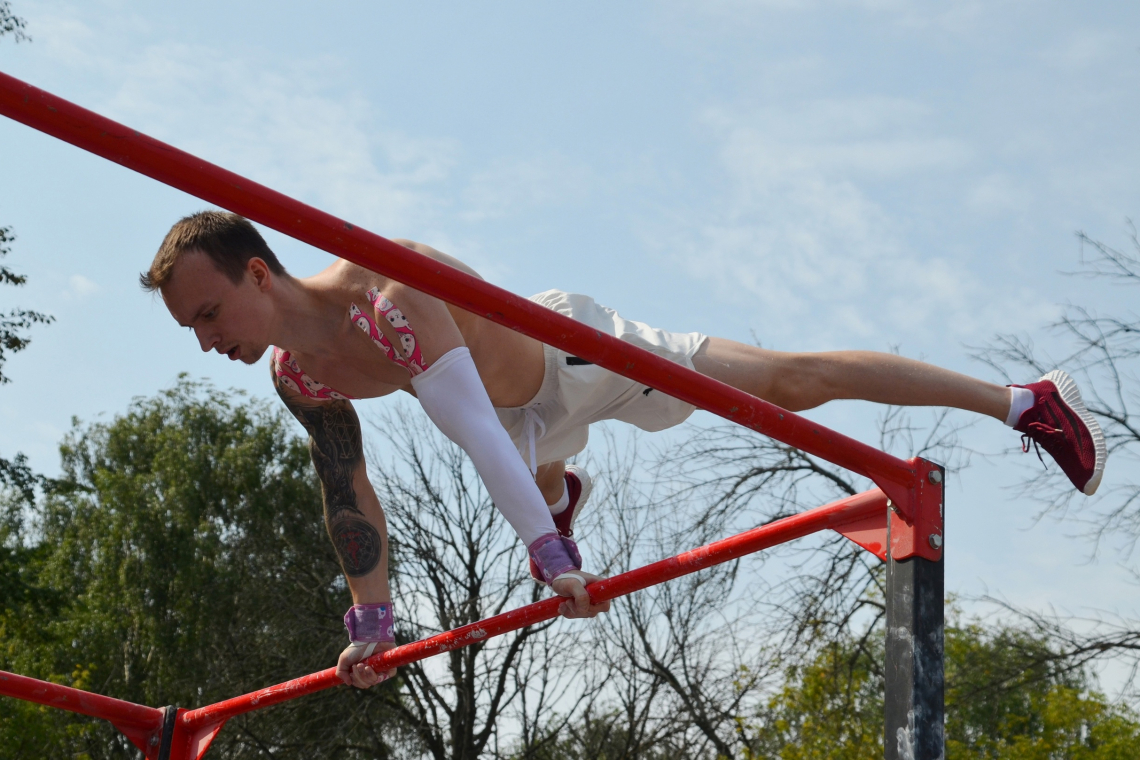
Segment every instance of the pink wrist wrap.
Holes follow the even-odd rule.
[[[582,569],[582,560],[575,542],[568,538],[560,536],[556,533],[550,533],[542,536],[533,542],[528,548],[529,554],[542,577],[537,579],[544,581],[548,585],[559,576],[565,573]]]
[[[391,602],[373,604],[356,604],[344,615],[344,622],[352,642],[373,642],[394,643],[394,610]]]

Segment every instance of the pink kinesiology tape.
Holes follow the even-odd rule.
[[[529,555],[534,562],[542,576],[542,580],[549,585],[556,578],[564,573],[582,569],[582,561],[579,551],[574,541],[554,533],[549,533],[535,540],[528,548]]]
[[[395,643],[394,628],[395,619],[392,602],[374,604],[356,604],[344,615],[344,622],[352,642],[376,642]]]

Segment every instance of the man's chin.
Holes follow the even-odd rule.
[[[259,361],[267,350],[267,346],[249,353],[243,351],[238,360],[248,365],[254,365]]]

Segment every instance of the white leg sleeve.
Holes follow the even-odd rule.
[[[448,352],[422,373],[412,377],[411,383],[422,406],[435,425],[469,455],[495,505],[528,547],[544,534],[557,533],[550,512],[526,465],[496,415],[467,347],[458,347]]]

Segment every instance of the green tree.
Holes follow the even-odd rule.
[[[109,422],[75,426],[61,447],[63,477],[45,485],[46,494],[29,514],[23,493],[10,488],[5,501],[3,609],[0,613],[0,668],[146,704],[193,707],[331,666],[346,641],[341,617],[351,601],[322,522],[319,491],[304,442],[294,434],[292,421],[257,401],[230,401],[208,385],[182,379],[172,390],[135,402],[127,413]],[[381,706],[395,684],[363,692],[344,687],[231,720],[210,751],[220,757],[386,758],[402,736]],[[106,723],[8,699],[0,700],[0,744],[11,758],[77,757],[100,758],[137,757],[137,752]]]
[[[30,341],[25,332],[35,323],[47,323],[53,321],[53,317],[32,310],[14,309],[6,313],[0,312],[0,385],[11,381],[3,372],[3,366],[9,353],[14,353],[26,348]],[[24,456],[18,454],[13,462],[0,457],[0,487],[13,487],[29,498],[30,490],[34,485],[35,479],[28,467]],[[12,13],[9,1],[1,0],[0,5],[0,37],[11,33],[17,42],[29,39],[24,32],[27,22]],[[0,285],[20,286],[26,282],[26,276],[17,274],[0,263]],[[0,227],[0,259],[10,253],[10,244],[14,239],[10,227]]]
[[[1089,672],[1060,658],[1055,643],[1032,629],[1003,624],[987,626],[976,621],[962,622],[953,615],[946,628],[946,717],[947,756],[971,760],[1122,760],[1140,757],[1140,716],[1126,707],[1112,704],[1092,688]],[[851,639],[836,642],[809,663],[788,669],[785,682],[755,719],[744,722],[744,729],[756,732],[745,757],[790,760],[869,760],[882,757],[883,682],[880,667],[882,649],[868,648]]]
[[[9,34],[13,35],[16,41],[27,40],[31,39],[25,34],[26,23],[23,19],[17,16],[12,12],[9,0],[0,0],[0,37]]]
[[[10,379],[4,375],[2,369],[8,353],[14,353],[26,348],[30,340],[26,335],[26,330],[38,322],[44,323],[52,321],[52,317],[35,311],[15,309],[6,313],[0,313],[0,384],[9,383]],[[29,39],[25,33],[26,22],[12,12],[9,0],[0,0],[0,37],[11,34],[17,42]],[[17,274],[0,263],[0,285],[20,286],[26,282],[26,276]],[[14,239],[10,227],[0,227],[0,259],[10,253],[9,245]],[[4,475],[4,468],[0,468],[0,476]],[[5,465],[9,464],[0,460]]]
[[[34,323],[49,323],[55,319],[50,316],[36,311],[16,308],[5,313],[0,313],[0,384],[7,384],[11,380],[3,372],[3,367],[8,355],[25,349],[31,341],[26,332]],[[0,263],[0,285],[20,286],[26,283],[26,275],[18,275],[6,266]],[[14,239],[10,227],[0,227],[0,259],[10,253],[9,245]]]

